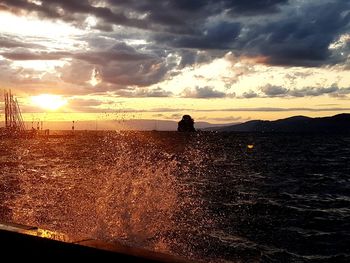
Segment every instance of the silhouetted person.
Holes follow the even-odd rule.
[[[182,120],[178,122],[178,129],[176,129],[180,132],[195,132],[194,124],[194,120],[192,119],[190,115],[184,115],[182,118]]]

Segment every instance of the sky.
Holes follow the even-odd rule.
[[[328,116],[350,111],[350,1],[342,0],[175,0],[0,0],[0,89],[11,89],[16,94],[26,121],[42,118],[49,120],[142,119],[179,120],[183,114],[189,114],[197,121],[216,123],[235,123],[255,119],[273,120],[296,115],[304,115],[313,117]]]

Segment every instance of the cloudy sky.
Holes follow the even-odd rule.
[[[131,118],[177,120],[183,113],[191,114],[196,121],[207,121],[217,123],[240,122],[251,119],[276,119],[294,115],[325,116],[350,111],[350,1],[344,0],[135,0],[0,0],[0,87],[13,90],[19,99],[27,121],[39,111],[56,120],[100,118]]]

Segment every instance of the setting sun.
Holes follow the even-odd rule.
[[[63,106],[67,104],[67,100],[63,98],[59,95],[43,94],[36,96],[32,96],[31,99],[33,105],[38,106],[44,109],[51,110],[56,110]]]

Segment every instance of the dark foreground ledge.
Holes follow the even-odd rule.
[[[6,258],[12,260],[17,259],[21,259],[41,261],[69,260],[75,259],[82,260],[97,260],[102,263],[105,260],[113,260],[113,262],[190,262],[168,255],[154,252],[138,248],[129,247],[122,244],[111,244],[91,239],[79,240],[75,240],[68,236],[63,234],[38,228],[14,224],[0,223],[0,248],[2,259]]]

